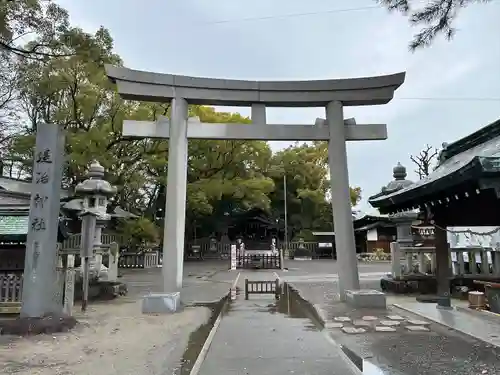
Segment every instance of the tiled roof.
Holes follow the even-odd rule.
[[[11,178],[0,176],[0,188],[12,192],[28,194],[31,194],[32,188],[32,182],[30,181]],[[69,195],[67,190],[61,189],[61,198],[65,198]]]
[[[475,167],[486,171],[490,164],[496,164],[500,157],[500,120],[497,121],[460,140],[448,145],[442,155],[442,160],[439,166],[428,176],[408,186],[394,192],[387,194],[381,194],[374,196],[369,199],[369,203],[373,206],[379,208],[393,205],[397,199],[402,204],[403,201],[409,201],[423,196],[432,194],[439,190],[445,189],[456,181],[460,181],[459,176],[465,176],[465,172],[471,170]]]
[[[0,216],[0,235],[23,235],[27,234],[28,230],[29,220],[29,216]]]

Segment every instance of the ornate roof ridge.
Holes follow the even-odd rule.
[[[500,137],[500,119],[495,121],[464,137],[454,142],[449,144],[445,144],[440,156],[440,164],[442,164],[453,157],[470,149],[488,141],[496,137]]]

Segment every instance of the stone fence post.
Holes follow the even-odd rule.
[[[74,305],[75,285],[75,254],[69,254],[64,257],[66,257],[65,268],[64,267],[65,273],[64,293],[63,308],[63,312],[71,317],[73,310]]]
[[[118,273],[119,255],[120,257],[119,250],[119,245],[115,242],[114,242],[109,245],[109,252],[108,277],[108,281],[116,282],[118,278]]]
[[[392,277],[395,279],[399,279],[401,276],[401,251],[400,246],[398,242],[391,242],[390,244],[391,258],[391,265]]]

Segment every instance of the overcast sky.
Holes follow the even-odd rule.
[[[407,79],[390,104],[383,106],[345,108],[345,117],[356,117],[358,123],[387,123],[389,138],[385,141],[350,143],[348,147],[350,181],[352,186],[361,186],[364,200],[358,208],[368,212],[374,211],[365,201],[392,178],[392,169],[399,161],[409,169],[409,179],[416,179],[409,157],[427,144],[435,146],[458,139],[500,118],[500,0],[487,5],[473,5],[461,13],[457,21],[458,32],[451,44],[440,39],[431,48],[412,53],[408,52],[407,45],[414,31],[403,16],[378,8],[372,0],[107,0],[58,0],[59,4],[69,10],[72,23],[92,33],[101,25],[109,29],[115,41],[115,49],[129,68],[176,74],[222,78],[272,80],[345,78],[407,72]],[[324,117],[324,108],[304,109],[268,109],[268,123],[299,123],[312,124],[317,117]],[[224,108],[248,115],[248,108]],[[281,141],[272,145],[274,150],[287,145]]]

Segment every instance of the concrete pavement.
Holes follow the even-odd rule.
[[[224,375],[228,374],[257,375],[280,375],[285,374],[346,375],[354,374],[352,364],[346,361],[339,348],[331,344],[308,317],[299,309],[290,309],[290,301],[285,298],[277,302],[273,295],[250,295],[249,300],[245,300],[243,291],[245,278],[252,280],[274,280],[277,276],[271,271],[261,271],[257,272],[242,272],[238,285],[241,291],[237,296],[236,300],[231,302],[228,310],[224,315],[199,371],[199,375]]]

